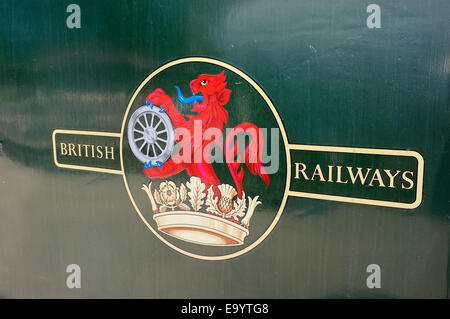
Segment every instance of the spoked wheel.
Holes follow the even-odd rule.
[[[174,148],[175,136],[174,129],[170,119],[162,108],[155,106],[151,107],[147,105],[139,108],[131,115],[128,125],[128,140],[132,151],[136,158],[143,163],[153,166],[160,166],[169,159]]]

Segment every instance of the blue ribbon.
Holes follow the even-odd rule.
[[[194,102],[202,102],[203,100],[203,96],[196,96],[194,93],[192,97],[189,97],[187,98],[183,96],[179,87],[177,86],[175,86],[178,92],[178,98],[180,102],[184,104],[188,104]]]

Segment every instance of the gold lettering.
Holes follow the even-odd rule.
[[[333,167],[335,166],[328,165],[328,182],[333,182]]]
[[[86,157],[90,156],[88,154],[88,149],[89,145],[83,144],[83,145],[85,152],[85,157]]]
[[[316,175],[320,177],[320,181],[324,182],[326,181],[324,177],[321,169],[319,164],[317,164],[314,171],[312,176],[311,179],[312,180],[314,180],[314,178]]]
[[[104,159],[108,159],[115,160],[115,150],[113,146],[109,146],[90,144],[78,144],[72,143],[60,142],[60,155],[75,156],[80,157]],[[305,165],[304,169],[307,167]]]
[[[309,180],[305,172],[306,166],[304,163],[297,163],[296,161],[295,166],[295,179],[299,179],[299,173],[303,173],[302,174],[305,180]],[[300,165],[302,166],[302,169],[299,169]]]
[[[103,158],[102,146],[98,145],[96,148],[97,154],[97,158]]]
[[[342,166],[336,166],[337,168],[337,181],[335,182],[340,183],[346,184],[347,182],[348,184],[348,180],[347,179],[344,183],[341,179],[341,174]]]
[[[352,167],[347,167],[352,183],[354,185],[358,177],[360,180],[363,186],[368,175],[371,170],[371,168],[367,168],[366,170],[366,174],[363,176],[362,172],[362,168],[358,167],[357,168],[357,172],[356,177],[353,173]]]
[[[375,180],[378,181],[379,185],[379,187],[385,187],[381,174],[379,170],[380,169],[376,169],[371,180],[369,184],[369,186],[373,186],[373,183]]]
[[[75,151],[75,144],[70,143],[68,144],[69,148],[69,152],[68,155],[71,156],[72,156],[72,151],[74,154],[74,156],[78,156],[77,155]]]
[[[111,159],[114,160],[114,147],[111,147],[105,146],[105,156],[106,154],[105,158],[108,159],[109,159],[108,154],[111,154]],[[110,150],[107,149],[110,148]]]
[[[62,142],[60,144],[60,155],[67,155],[67,144]]]
[[[399,170],[398,169],[394,175],[392,175],[390,170],[386,169],[384,169],[385,172],[388,176],[390,180],[389,185],[388,187],[391,188],[395,188],[394,184],[394,180],[397,175],[402,171]]]
[[[405,181],[409,183],[409,185],[408,187],[404,186],[403,182],[402,185],[402,189],[410,189],[414,186],[414,182],[409,178],[405,175],[409,174],[407,173],[411,174],[411,178],[414,174],[414,173],[410,171],[405,171],[404,173],[403,171],[402,177],[404,180]]]

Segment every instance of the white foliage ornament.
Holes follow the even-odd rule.
[[[190,182],[185,183],[190,190],[188,193],[189,198],[189,202],[190,202],[194,211],[197,212],[199,211],[204,203],[204,197],[205,199],[206,195],[204,192],[206,188],[205,184],[200,181],[202,180],[198,177],[193,176],[190,178]]]

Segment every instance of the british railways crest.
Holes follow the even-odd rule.
[[[422,203],[424,160],[420,153],[410,150],[397,150],[301,144],[289,144],[282,121],[269,97],[257,83],[245,72],[225,62],[203,57],[191,57],[176,60],[163,65],[146,77],[135,90],[125,110],[120,133],[55,129],[52,136],[54,161],[58,167],[122,175],[131,202],[143,223],[165,244],[178,252],[191,257],[208,260],[221,260],[240,256],[258,246],[274,229],[283,211],[288,196],[413,210]]]

